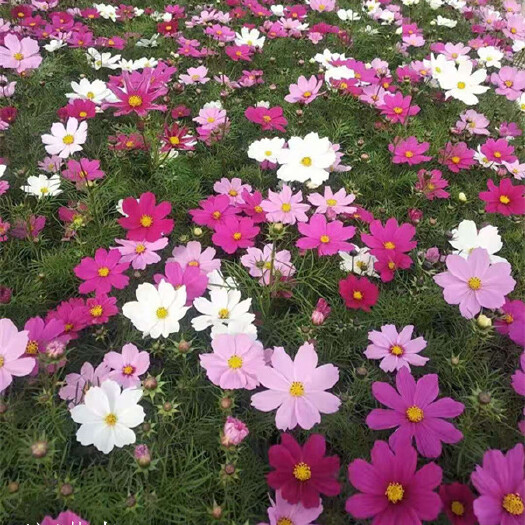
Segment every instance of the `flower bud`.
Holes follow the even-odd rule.
[[[492,326],[492,320],[488,317],[483,314],[482,314],[478,316],[476,320],[477,324],[480,328],[488,328]]]
[[[228,416],[224,425],[223,432],[221,439],[221,444],[227,447],[232,446],[236,446],[240,444],[247,436],[250,433],[246,424],[240,420],[231,416]]]

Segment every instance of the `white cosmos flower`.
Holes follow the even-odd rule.
[[[84,397],[84,402],[72,408],[71,412],[72,420],[81,425],[76,434],[77,440],[84,446],[93,445],[100,451],[107,454],[115,447],[119,448],[133,443],[137,440],[135,434],[131,429],[143,423],[145,416],[144,410],[138,403],[142,396],[142,389],[126,389],[122,391],[117,382],[108,379],[102,382],[101,386],[93,386],[89,388]]]
[[[328,138],[320,138],[317,133],[313,132],[307,135],[303,138],[299,137],[292,137],[288,142],[288,148],[281,150],[277,158],[278,162],[282,165],[277,172],[277,177],[282,180],[288,182],[294,181],[301,182],[311,181],[315,185],[319,185],[326,181],[329,177],[329,169],[336,159],[336,155]]]
[[[458,21],[443,17],[440,15],[438,15],[436,20],[431,22],[432,25],[443,26],[443,27],[452,28],[456,27]]]
[[[57,173],[48,178],[46,175],[41,174],[37,176],[30,176],[27,180],[27,185],[22,186],[22,190],[28,194],[34,195],[40,199],[46,197],[59,195],[62,191],[60,188],[60,177]]]
[[[351,9],[339,9],[337,12],[338,17],[343,21],[357,21],[361,19],[361,16],[356,12],[355,12]]]
[[[346,56],[344,54],[334,53],[327,49],[322,52],[324,53],[319,53],[314,56],[314,61],[319,63],[322,67],[327,68],[332,67],[331,62],[338,60],[346,60]]]
[[[251,298],[241,300],[241,293],[237,290],[229,290],[222,288],[210,290],[210,300],[200,296],[194,300],[193,305],[202,315],[193,318],[191,322],[193,327],[197,331],[201,331],[211,326],[222,325],[226,325],[236,322],[238,326],[252,324],[255,318],[254,314],[249,312],[251,304]]]
[[[479,62],[486,67],[493,67],[498,69],[501,68],[501,60],[505,55],[497,48],[493,46],[486,46],[478,49],[477,54],[478,52]]]
[[[442,6],[444,2],[442,1],[444,0],[427,0],[428,5],[432,8],[431,9],[435,10]]]
[[[515,101],[522,112],[525,112],[525,93],[522,93],[520,97]]]
[[[249,336],[254,340],[258,339],[257,338],[257,328],[253,324],[244,322],[234,321],[226,325],[220,324],[212,325],[211,334],[211,338],[214,339],[217,335],[224,334],[234,335],[239,334],[245,334]]]
[[[214,289],[221,289],[219,288],[230,290],[240,290],[237,282],[232,276],[225,277],[223,273],[219,270],[214,270],[207,275],[208,279],[207,287],[210,291]]]
[[[271,5],[270,8],[273,14],[280,17],[284,16],[284,6],[282,5]]]
[[[93,69],[98,70],[102,68],[102,67],[114,70],[119,67],[119,61],[122,59],[120,54],[114,56],[108,52],[101,52],[94,48],[89,48],[86,53],[86,57],[90,65]]]
[[[186,292],[186,287],[182,286],[176,290],[172,285],[163,279],[156,288],[152,283],[144,283],[138,286],[136,292],[137,301],[129,302],[123,305],[122,311],[125,317],[129,318],[135,327],[143,333],[143,337],[149,336],[155,339],[161,336],[166,337],[180,330],[179,320],[183,318],[189,308],[185,306],[187,297]]]
[[[67,45],[65,41],[57,39],[51,39],[49,43],[43,46],[46,51],[50,52],[54,52],[59,49],[66,46]]]
[[[341,270],[359,275],[363,275],[376,277],[380,276],[374,271],[374,264],[377,260],[377,258],[369,253],[368,247],[358,248],[358,252],[356,255],[352,255],[346,252],[339,252],[341,259],[340,266]]]
[[[439,76],[438,79],[441,88],[445,90],[445,99],[451,97],[461,101],[468,105],[476,105],[479,101],[476,95],[485,93],[490,87],[480,85],[487,78],[487,71],[484,69],[479,69],[473,73],[473,66],[472,62],[468,61],[460,63],[457,67],[450,68],[447,73]]]
[[[91,81],[83,77],[79,82],[71,82],[72,93],[65,94],[68,99],[77,99],[90,100],[96,104],[99,105],[111,96],[112,92],[107,88],[106,83],[98,79]]]
[[[93,6],[97,11],[101,17],[105,19],[109,19],[115,22],[117,17],[116,9],[114,6],[105,4],[94,4]]]
[[[254,47],[263,48],[265,41],[265,37],[260,35],[262,34],[255,28],[251,29],[243,27],[240,33],[236,33],[235,44],[238,45],[246,45]]]
[[[277,159],[285,144],[285,139],[276,137],[271,139],[265,138],[255,141],[249,146],[247,154],[249,158],[256,160],[258,162],[268,161],[273,163],[277,163]]]
[[[136,69],[151,68],[155,68],[158,64],[158,60],[154,58],[150,58],[144,57],[134,61],[134,66]]]
[[[493,255],[500,251],[503,246],[502,240],[497,227],[490,225],[485,226],[478,231],[475,222],[471,220],[464,220],[459,224],[457,229],[452,230],[453,237],[449,242],[455,250],[453,253],[457,254],[466,259],[475,248],[484,248],[489,253],[491,263],[503,262],[507,262],[506,259]]]
[[[160,34],[158,33],[154,33],[150,39],[144,38],[139,39],[135,45],[138,47],[151,47],[151,48],[160,46],[158,41],[160,36]]]
[[[3,164],[0,164],[0,178],[2,178],[5,173],[6,169],[7,169],[7,165]]]
[[[62,158],[66,158],[73,154],[83,150],[82,145],[86,142],[88,125],[86,121],[79,122],[76,118],[72,117],[67,120],[65,127],[61,122],[52,124],[51,129],[51,133],[42,135],[41,139],[45,146],[46,151],[51,155],[57,155]]]

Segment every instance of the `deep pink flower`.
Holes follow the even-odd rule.
[[[245,190],[244,190],[241,196],[242,196],[243,204],[241,204],[241,210],[254,221],[255,225],[256,224],[267,221],[266,215],[262,207],[262,200],[263,202],[262,194],[258,191],[251,193]]]
[[[496,140],[489,138],[481,147],[481,151],[490,162],[500,163],[505,162],[513,162],[517,159],[514,153],[514,147],[510,145],[506,139],[502,138]]]
[[[414,165],[431,160],[432,156],[425,156],[424,153],[429,149],[430,145],[428,142],[419,143],[416,137],[412,136],[402,140],[389,144],[388,149],[393,155],[392,163],[399,164],[406,163],[410,165]]]
[[[442,172],[439,170],[431,170],[430,172],[426,170],[419,170],[417,175],[418,177],[418,181],[415,186],[416,190],[424,194],[428,200],[432,200],[435,198],[447,198],[451,195],[443,189],[449,186],[449,184],[447,180],[442,177]]]
[[[251,61],[252,56],[254,52],[253,48],[247,45],[233,45],[226,47],[225,51],[229,58],[235,61]]]
[[[300,76],[296,84],[291,84],[289,87],[289,94],[285,96],[285,100],[290,103],[294,103],[298,102],[306,105],[312,102],[316,99],[323,84],[322,80],[318,80],[317,77],[312,75],[308,80],[305,76]]]
[[[241,210],[231,205],[229,195],[219,195],[215,196],[211,195],[206,199],[200,201],[199,204],[200,208],[188,210],[193,220],[196,224],[207,226],[215,231],[218,225],[223,225],[227,217],[230,217],[240,213]]]
[[[161,152],[167,152],[173,150],[178,150],[189,151],[195,149],[196,140],[193,135],[189,132],[189,128],[179,126],[176,122],[170,126],[165,125],[164,130],[164,134],[162,137],[164,144],[161,149]]]
[[[67,164],[67,169],[62,171],[62,176],[67,179],[76,183],[77,190],[83,188],[90,181],[103,178],[106,174],[100,168],[100,160],[92,160],[85,158],[83,158],[78,161],[70,159]]]
[[[49,312],[46,317],[46,322],[50,319],[58,319],[64,322],[64,334],[68,340],[76,339],[78,336],[78,332],[90,324],[91,318],[89,310],[86,306],[84,299],[80,298],[73,298],[59,304],[56,309]]]
[[[116,305],[117,298],[102,294],[97,294],[95,297],[86,299],[86,307],[90,318],[89,324],[96,325],[108,323],[109,318],[117,314],[120,311]]]
[[[359,458],[355,460],[348,466],[348,476],[350,483],[361,492],[352,496],[346,502],[346,511],[358,520],[372,518],[372,525],[420,525],[424,521],[433,521],[438,517],[441,507],[441,500],[434,490],[440,485],[442,478],[442,469],[433,462],[426,464],[417,471],[417,454],[413,447],[408,444],[390,448],[385,441],[376,441],[371,451],[371,464]]]
[[[295,243],[297,247],[304,250],[317,248],[318,256],[332,255],[340,251],[350,252],[354,249],[354,245],[346,241],[354,236],[356,229],[352,226],[345,227],[341,221],[337,220],[328,222],[325,216],[321,214],[314,214],[308,223],[298,223],[298,231],[304,236]]]
[[[419,113],[420,107],[416,105],[411,105],[412,97],[408,96],[404,97],[402,93],[399,92],[393,95],[386,95],[383,100],[383,104],[378,106],[378,108],[384,116],[393,123],[405,123],[409,116],[413,116]]]
[[[115,381],[124,388],[132,388],[140,386],[140,376],[146,373],[150,365],[150,357],[148,351],[139,351],[134,344],[128,343],[122,347],[121,353],[110,351],[104,355],[104,364],[111,369],[107,377]]]
[[[326,445],[325,438],[319,434],[312,434],[303,446],[299,445],[295,439],[289,434],[281,434],[281,444],[271,446],[269,450],[269,463],[275,469],[267,475],[268,484],[275,490],[280,490],[282,496],[288,503],[295,504],[300,503],[307,509],[320,506],[321,501],[320,494],[328,496],[337,496],[342,488],[337,480],[340,465],[338,456],[326,456]]]
[[[439,492],[440,497],[443,505],[443,509],[448,518],[453,525],[475,525],[477,522],[473,509],[474,495],[468,486],[460,483],[456,482],[448,485],[441,485]]]
[[[25,220],[23,219],[16,219],[12,227],[10,232],[13,237],[20,239],[28,239],[34,241],[38,240],[39,235],[45,226],[46,222],[46,218],[40,215],[38,216],[32,215]]]
[[[480,495],[474,502],[474,512],[479,521],[479,525],[522,525],[525,514],[525,446],[520,443],[504,454],[499,450],[488,450],[484,455],[482,465],[477,465],[470,479]]]
[[[159,284],[162,279],[173,285],[175,289],[185,286],[187,299],[186,306],[190,306],[196,297],[201,297],[204,293],[208,283],[208,279],[198,266],[186,266],[183,270],[179,262],[168,262],[165,267],[164,274],[154,274],[155,283]]]
[[[150,242],[154,242],[164,235],[168,235],[172,231],[174,224],[174,220],[165,218],[172,210],[170,202],[162,202],[156,205],[156,199],[154,194],[150,192],[146,192],[141,195],[139,200],[132,197],[125,198],[121,206],[126,216],[118,220],[119,224],[128,231],[127,238],[131,240],[145,240]]]
[[[379,289],[365,277],[359,278],[351,274],[349,274],[346,278],[339,281],[339,293],[345,302],[346,308],[361,309],[368,312],[372,306],[376,304],[379,294]]]
[[[223,224],[217,226],[216,230],[211,239],[215,245],[219,246],[227,253],[231,254],[240,248],[247,248],[254,245],[254,238],[258,235],[260,228],[254,225],[254,222],[249,218],[238,218],[234,216],[226,218]]]
[[[485,211],[488,213],[499,213],[506,216],[515,215],[525,215],[525,185],[513,185],[511,179],[505,178],[500,181],[499,187],[495,185],[492,179],[487,180],[488,191],[479,192],[479,198],[486,202]]]
[[[327,302],[324,298],[319,298],[317,302],[316,306],[312,313],[311,318],[313,324],[317,326],[323,325],[326,320],[329,316],[331,312],[331,308]]]
[[[374,263],[374,268],[380,275],[382,282],[390,282],[394,277],[397,270],[410,268],[413,262],[410,256],[395,250],[386,250],[382,252],[374,255],[377,259]]]
[[[502,319],[496,319],[494,323],[496,329],[499,333],[508,335],[515,343],[525,347],[525,303],[520,300],[512,300],[506,299],[504,304],[501,308],[504,314]]]
[[[375,256],[389,256],[395,252],[400,253],[409,252],[417,246],[417,242],[412,240],[416,231],[415,227],[408,223],[399,224],[395,218],[389,218],[383,227],[380,220],[375,220],[370,223],[370,234],[363,233],[361,236],[362,241],[370,248],[370,253]]]
[[[74,268],[74,272],[77,277],[85,281],[79,287],[79,292],[83,294],[87,294],[93,291],[98,294],[105,294],[111,291],[112,288],[121,289],[126,288],[130,278],[123,274],[129,267],[129,263],[120,263],[121,257],[119,250],[113,249],[107,251],[103,248],[98,248],[94,258],[88,257],[83,258],[80,263]]]
[[[261,125],[262,130],[271,130],[275,129],[279,131],[285,132],[288,121],[283,115],[283,109],[279,106],[268,108],[260,106],[256,107],[250,106],[245,111],[245,117],[250,121]]]
[[[40,317],[36,316],[27,320],[24,326],[24,330],[27,331],[28,340],[25,352],[26,356],[37,358],[39,353],[45,354],[47,346],[50,343],[59,340],[63,342],[68,339],[63,336],[64,332],[64,322],[59,319],[49,319],[45,321]],[[39,364],[38,359],[35,359],[35,364],[31,374],[35,376],[39,368]]]
[[[442,447],[441,442],[452,444],[458,442],[463,438],[463,434],[443,418],[453,418],[458,416],[464,411],[464,405],[450,398],[442,398],[435,401],[439,393],[438,378],[437,374],[427,374],[416,382],[407,367],[402,367],[398,372],[396,378],[397,393],[390,384],[381,382],[373,382],[372,390],[374,397],[389,409],[374,409],[367,417],[366,422],[369,427],[375,430],[398,428],[390,437],[389,442],[392,448],[407,446],[415,439],[417,451],[424,457],[434,458],[441,455]]]
[[[96,117],[96,104],[90,100],[79,99],[75,99],[70,101],[66,107],[67,116],[76,118],[80,121]]]
[[[439,162],[447,166],[451,172],[457,173],[463,169],[468,169],[475,164],[474,158],[475,152],[474,150],[470,149],[466,143],[462,142],[455,144],[449,142],[445,146],[445,148],[439,151]]]

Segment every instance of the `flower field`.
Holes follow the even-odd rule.
[[[85,0],[0,0],[0,523],[54,525],[204,525],[422,525],[523,525],[525,521],[525,267],[523,233],[525,210],[525,16],[515,0],[220,0],[207,6],[194,0],[91,3]]]

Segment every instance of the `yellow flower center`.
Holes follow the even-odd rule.
[[[135,249],[135,253],[140,254],[142,254],[146,249],[147,248],[143,245],[145,244],[138,244]]]
[[[238,193],[236,190],[232,189],[230,189],[228,193],[230,196],[235,197],[239,194]]]
[[[282,517],[277,521],[277,525],[294,525],[294,522],[290,519],[286,517]]]
[[[81,111],[80,113],[79,111],[79,116],[83,118],[87,117],[87,112],[83,111]]]
[[[105,418],[105,423],[109,426],[115,426],[117,422],[117,417],[115,414],[111,413],[109,413]]]
[[[360,291],[354,291],[353,294],[353,298],[356,300],[362,300],[363,296],[362,292]]]
[[[230,314],[229,310],[227,308],[223,308],[219,310],[218,315],[219,319],[228,319]]]
[[[100,267],[97,272],[100,277],[106,277],[109,275],[110,271],[108,267]]]
[[[24,59],[24,55],[21,53],[15,53],[13,56],[15,60],[16,60],[20,61]]]
[[[512,81],[508,80],[504,82],[505,86],[510,87],[512,87],[513,83]]]
[[[181,142],[180,141],[179,137],[175,136],[171,136],[170,138],[169,136],[169,142],[173,145],[177,145]]]
[[[74,136],[70,134],[68,134],[64,136],[62,140],[64,144],[69,145],[73,144],[74,140]]]
[[[518,493],[508,493],[503,499],[502,505],[505,510],[509,513],[515,516],[523,515],[524,511],[524,503],[522,499]]]
[[[272,155],[272,152],[270,150],[266,150],[265,152],[265,156],[267,156],[267,157]]]
[[[307,91],[303,93],[303,97],[306,98],[308,98],[313,94],[309,91]]]
[[[301,160],[301,164],[306,167],[308,167],[312,165],[312,159],[309,157],[305,157]]]
[[[337,201],[334,199],[328,199],[327,198],[326,203],[329,206],[333,206],[337,205]]]
[[[66,323],[64,327],[65,332],[68,332],[72,330],[73,328],[73,324],[69,323]]]
[[[241,368],[243,363],[243,359],[236,355],[232,355],[228,360],[228,364],[229,368],[233,369],[237,369]]]
[[[262,120],[267,123],[271,121],[271,117],[268,115],[266,115],[262,117]]]
[[[103,309],[101,305],[96,305],[90,309],[90,314],[91,316],[96,318],[101,317],[103,313]]]
[[[134,367],[130,365],[128,365],[124,367],[123,366],[122,373],[125,375],[132,375],[134,371]]]
[[[188,263],[188,266],[197,267],[199,266],[199,262],[194,260]]]
[[[290,387],[289,392],[293,397],[299,397],[303,396],[305,391],[304,388],[304,384],[301,382],[295,381],[293,382],[292,382]]]
[[[399,107],[394,107],[393,109],[394,113],[399,114],[401,114],[403,112],[403,108]]]
[[[396,504],[402,500],[404,496],[404,490],[403,486],[399,483],[395,482],[391,482],[387,487],[385,494],[389,502]]]
[[[43,188],[40,188],[40,193],[44,195],[48,193],[49,192],[49,188],[45,187],[41,187]]]
[[[388,242],[385,242],[383,246],[384,246],[385,249],[393,250],[396,247],[394,243],[390,241],[386,241]]]
[[[254,207],[254,211],[257,213],[261,213],[263,210],[261,206],[258,205]]]
[[[510,324],[514,322],[514,319],[512,315],[510,314],[506,314],[503,319],[508,324]]]
[[[510,198],[506,195],[501,195],[499,198],[500,203],[505,204],[505,205],[510,203]]]
[[[327,243],[330,242],[330,237],[327,235],[323,235],[320,237],[320,241],[323,243]]]
[[[34,340],[30,340],[27,345],[26,348],[26,353],[29,354],[33,354],[31,355],[37,354],[39,347],[39,346],[38,342]]]
[[[213,117],[208,117],[207,120],[208,123],[212,123],[215,122],[215,118]]]
[[[142,105],[143,101],[142,97],[141,97],[137,95],[133,95],[128,98],[128,104],[132,107],[137,107]]]
[[[242,236],[241,232],[236,232],[233,234],[233,238],[236,240],[240,240]]]
[[[411,151],[406,151],[405,153],[405,157],[408,158],[412,158],[414,155],[415,154]]]
[[[158,319],[165,319],[168,315],[169,314],[168,310],[164,307],[158,307],[156,311],[156,315]]]
[[[407,417],[410,422],[417,423],[421,422],[424,418],[424,413],[422,409],[414,405],[414,406],[409,407],[406,411],[406,415]]]
[[[390,270],[394,270],[396,267],[395,263],[393,261],[389,261],[387,265]]]
[[[291,204],[289,203],[283,203],[281,207],[282,211],[285,212],[289,212],[291,209]]]
[[[293,473],[294,476],[297,480],[302,481],[308,481],[311,477],[311,470],[308,464],[304,463],[305,462],[300,462],[294,466]]]
[[[398,356],[403,355],[404,351],[402,347],[398,345],[392,345],[390,349],[391,354]]]
[[[466,85],[465,83],[460,81],[460,82],[457,83],[457,88],[460,89],[465,89]]]
[[[463,515],[465,511],[464,506],[461,502],[457,501],[453,501],[451,505],[451,511],[454,515],[459,516],[463,516]]]
[[[91,91],[86,94],[86,96],[87,98],[91,100],[91,99],[95,98],[95,94]]]
[[[482,284],[480,279],[477,277],[471,277],[468,281],[468,286],[470,289],[475,291],[480,289]]]
[[[0,368],[2,368],[4,364],[5,360],[3,356],[0,356]]]
[[[460,161],[462,159],[458,156],[453,156],[451,159],[454,164],[458,164]]]
[[[493,157],[500,158],[501,158],[502,154],[498,151],[495,151],[493,155],[495,156]]]
[[[218,220],[221,216],[221,212],[219,211],[215,211],[212,213],[212,217],[216,220]]]
[[[146,227],[146,228],[151,226],[153,222],[153,218],[149,215],[142,215],[140,219],[140,223],[142,227]]]

